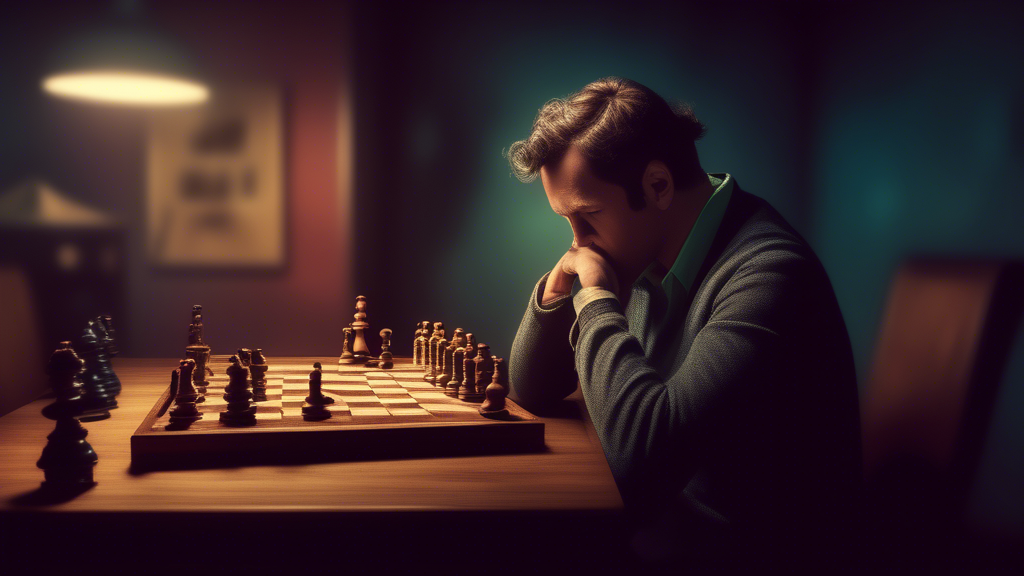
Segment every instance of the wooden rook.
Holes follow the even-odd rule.
[[[358,361],[352,351],[351,344],[353,334],[353,330],[350,326],[343,329],[343,349],[338,362],[340,364],[356,364]]]
[[[268,369],[265,358],[260,348],[256,348],[253,352],[248,366],[252,380],[253,400],[257,402],[267,401],[266,388],[267,388],[266,373]]]
[[[392,333],[392,330],[385,328],[380,331],[379,334],[382,340],[382,352],[378,359],[379,361],[379,367],[383,370],[391,369],[394,365],[393,360],[393,356],[390,350],[390,345]]]
[[[256,424],[256,406],[251,405],[252,394],[249,390],[248,371],[243,367],[237,356],[232,356],[230,360],[231,364],[226,370],[229,378],[229,382],[225,389],[224,399],[227,403],[227,410],[220,413],[220,421],[229,426],[250,426]]]
[[[185,359],[180,361],[179,369],[176,371],[178,376],[177,385],[177,391],[174,398],[175,407],[170,410],[169,415],[170,423],[165,428],[169,430],[181,430],[189,428],[194,422],[200,420],[202,416],[196,405],[198,397],[198,393],[194,385],[193,373],[197,368],[195,361],[191,359]]]
[[[464,378],[458,389],[458,399],[465,401],[473,401],[478,400],[476,393],[475,370],[475,364],[474,359],[466,357],[464,360]]]
[[[108,362],[103,347],[97,334],[97,322],[91,319],[83,332],[80,348],[85,365],[85,370],[82,376],[82,398],[77,404],[82,411],[79,417],[81,421],[93,421],[102,420],[110,417],[110,409],[118,408],[117,401],[108,386],[109,380],[104,375],[102,365]]]
[[[309,394],[305,399],[305,403],[302,408],[302,415],[304,420],[309,421],[317,421],[324,420],[331,417],[331,412],[325,407],[333,403],[334,399],[323,395],[322,390],[322,368],[321,363],[317,362],[313,364],[314,370],[309,373]]]
[[[62,493],[74,493],[94,486],[93,469],[99,459],[92,447],[85,439],[88,433],[75,416],[80,413],[82,385],[77,379],[85,364],[70,346],[70,341],[63,341],[48,361],[47,369],[52,389],[58,399],[41,410],[43,416],[57,422],[36,465],[45,472],[41,489]]]
[[[494,363],[490,353],[489,345],[481,343],[477,347],[477,355],[474,359],[475,365],[475,376],[476,392],[478,399],[483,399],[486,388],[491,383],[494,367]]]
[[[366,312],[367,300],[365,296],[359,295],[356,300],[356,312],[354,316],[355,321],[351,325],[354,335],[354,339],[352,351],[358,362],[365,362],[370,359],[371,355],[366,341],[365,332],[370,325],[366,320],[367,316]]]
[[[491,382],[487,387],[485,391],[485,398],[478,412],[486,417],[494,419],[507,419],[510,415],[505,403],[508,392],[508,377],[507,364],[503,358],[494,358],[493,362],[494,368]]]

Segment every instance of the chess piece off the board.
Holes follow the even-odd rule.
[[[198,393],[194,385],[193,372],[197,369],[195,361],[191,359],[185,359],[180,361],[179,369],[177,371],[177,388],[174,400],[175,406],[169,412],[170,423],[165,428],[169,430],[181,430],[189,428],[195,422],[203,417],[195,404],[197,404]]]
[[[85,369],[82,375],[82,397],[79,405],[82,410],[79,419],[86,422],[105,419],[110,417],[110,409],[117,408],[118,404],[109,386],[110,381],[103,370],[102,365],[109,362],[103,346],[97,333],[97,324],[96,320],[90,320],[87,325],[80,340],[79,350],[82,354],[82,359],[85,363]]]
[[[393,355],[390,351],[390,347],[392,332],[389,328],[383,328],[379,334],[382,340],[382,352],[378,359],[379,361],[379,368],[385,370],[393,368]]]
[[[257,407],[251,404],[252,394],[249,390],[248,371],[242,366],[238,357],[233,355],[230,359],[230,364],[226,371],[229,378],[229,382],[225,389],[224,399],[227,403],[227,409],[219,414],[220,421],[229,426],[251,426],[256,424],[256,415]]]
[[[94,486],[93,471],[98,459],[92,447],[85,439],[89,433],[74,416],[80,412],[81,392],[82,384],[75,380],[84,367],[84,363],[75,353],[68,341],[63,341],[48,361],[47,370],[52,388],[57,399],[42,410],[43,417],[56,421],[55,428],[48,437],[48,441],[36,466],[44,471],[43,490],[59,492],[76,492]]]
[[[309,373],[309,394],[305,399],[305,403],[302,408],[302,415],[304,420],[309,421],[317,421],[326,419],[331,417],[331,412],[325,407],[335,400],[322,394],[322,368],[321,363],[317,362],[313,364],[314,370]]]
[[[505,401],[509,391],[508,384],[508,374],[507,365],[504,359],[499,357],[493,360],[494,369],[491,382],[487,387],[485,391],[485,398],[479,410],[480,414],[486,417],[494,419],[505,419],[509,417],[509,413]]]
[[[102,376],[106,381],[108,390],[116,397],[120,392],[122,388],[120,381],[113,369],[112,364],[112,359],[118,355],[119,351],[117,347],[114,327],[113,329],[112,317],[108,315],[100,315],[95,320],[95,330],[101,346],[106,355],[106,361],[100,365],[100,369]]]

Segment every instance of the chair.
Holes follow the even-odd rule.
[[[912,562],[915,569],[923,568],[922,562],[941,567],[962,552],[963,515],[1011,345],[1018,328],[1024,303],[1024,266],[1017,262],[923,259],[910,259],[900,268],[891,288],[862,407],[863,452],[870,520],[867,526],[878,561],[891,568],[902,562]]]

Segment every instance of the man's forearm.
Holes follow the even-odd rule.
[[[509,360],[510,396],[528,408],[537,408],[563,398],[575,390],[577,378],[574,367],[573,352],[568,340],[569,331],[576,317],[568,294],[542,307],[540,299],[544,291],[547,275],[536,284],[514,342]]]

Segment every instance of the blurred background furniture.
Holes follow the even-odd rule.
[[[864,469],[869,507],[868,534],[874,563],[890,569],[949,568],[960,562],[977,569],[986,561],[999,562],[966,536],[964,514],[1009,351],[1020,324],[1024,295],[1024,267],[1020,262],[955,259],[911,259],[904,262],[893,281],[862,406]]]

